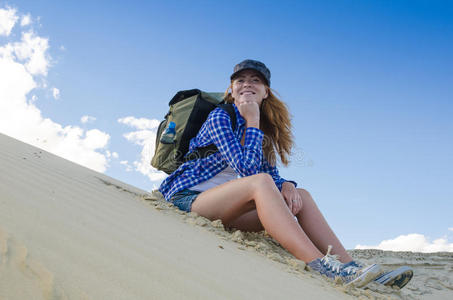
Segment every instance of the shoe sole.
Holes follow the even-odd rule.
[[[386,273],[382,275],[375,279],[376,282],[387,286],[393,287],[397,287],[401,289],[412,279],[413,275],[413,271],[410,267],[404,266]]]
[[[359,288],[363,287],[364,286],[370,282],[374,280],[382,274],[382,270],[380,265],[376,264],[374,264],[366,268],[361,272],[362,274],[357,277],[357,278],[346,284],[346,286],[353,286]]]

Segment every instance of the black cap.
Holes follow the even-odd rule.
[[[270,78],[271,76],[270,71],[265,65],[265,64],[259,61],[248,59],[247,59],[237,64],[234,68],[234,73],[230,76],[231,80],[240,72],[244,70],[249,69],[255,70],[259,72],[267,82],[268,86],[270,86]]]

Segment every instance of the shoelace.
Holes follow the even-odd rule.
[[[347,275],[351,275],[356,274],[359,270],[363,268],[363,266],[359,263],[355,262],[357,261],[353,261],[349,263],[348,263],[346,267],[344,267],[342,271],[345,272],[346,272]]]
[[[332,247],[330,244],[328,247],[328,250],[326,254],[321,260],[324,266],[333,271],[337,274],[340,274],[341,270],[343,266],[343,262],[342,264],[338,259],[338,257],[339,256],[330,254]]]

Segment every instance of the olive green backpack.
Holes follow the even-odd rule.
[[[151,161],[151,165],[155,168],[170,174],[178,168],[183,163],[187,161],[206,157],[218,151],[214,144],[198,149],[187,156],[190,140],[195,137],[211,111],[218,107],[223,109],[230,115],[233,130],[236,126],[236,118],[235,111],[232,105],[224,102],[222,93],[207,93],[196,89],[179,91],[169,102],[170,108],[164,119],[160,124],[157,131],[154,156]],[[174,122],[176,132],[173,143],[163,143],[159,140],[170,122]]]

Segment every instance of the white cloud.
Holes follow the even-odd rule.
[[[31,18],[29,14],[26,14],[28,15],[24,15],[21,19],[21,21],[20,25],[23,27],[31,24]]]
[[[50,57],[46,54],[49,47],[48,39],[37,36],[32,30],[27,32],[22,32],[21,42],[14,43],[13,48],[15,55],[19,61],[24,61],[28,72],[34,75],[47,75],[48,68],[50,63]]]
[[[395,251],[401,251],[424,252],[426,253],[431,252],[453,252],[453,243],[449,243],[446,238],[439,238],[432,241],[432,242],[422,234],[417,234],[413,233],[415,234],[401,235],[394,239],[386,240],[382,241],[378,246],[357,245],[354,249],[375,249]]]
[[[9,36],[11,32],[11,31],[18,19],[18,17],[16,14],[16,10],[11,8],[7,8],[5,9],[0,9],[0,36]]]
[[[148,177],[152,181],[158,181],[163,179],[167,176],[165,173],[154,168],[149,164],[154,153],[157,128],[160,122],[154,119],[138,118],[130,116],[128,117],[118,119],[119,123],[125,124],[140,130],[127,133],[123,135],[127,140],[142,147],[139,160],[134,161],[135,170]]]
[[[89,149],[99,149],[104,148],[107,144],[109,140],[110,136],[107,134],[97,129],[94,129],[87,131],[85,136],[84,143]]]
[[[453,231],[453,227],[451,227],[447,229],[450,231]]]
[[[118,153],[116,152],[111,152],[108,150],[105,151],[107,158],[111,158],[112,157],[116,159],[120,158],[119,157]]]
[[[60,90],[57,88],[53,88],[52,90],[52,94],[55,100],[56,98],[56,100],[59,99],[60,95]]]
[[[144,129],[154,129],[158,127],[160,123],[161,122],[155,119],[137,118],[130,116],[127,117],[118,119],[118,122],[124,124],[128,125],[135,128],[143,130]]]
[[[125,166],[125,170],[128,172],[132,171],[133,170],[128,161],[126,160],[122,161],[120,161],[120,165],[121,164]]]
[[[36,146],[72,161],[101,172],[106,170],[108,162],[105,152],[110,136],[106,133],[96,129],[85,131],[79,127],[70,125],[64,126],[44,117],[39,109],[35,104],[36,96],[29,94],[39,86],[43,88],[47,85],[36,83],[44,80],[50,63],[50,59],[47,53],[48,47],[48,40],[40,37],[31,31],[23,32],[20,42],[12,42],[5,44],[0,44],[0,132]],[[6,24],[11,24],[4,21],[5,15],[11,20],[11,14],[5,14],[4,10],[0,10],[0,31],[5,32]],[[8,27],[8,31],[13,29]]]
[[[90,116],[86,115],[81,117],[81,121],[83,124],[90,123],[94,122],[96,119],[97,118]]]

